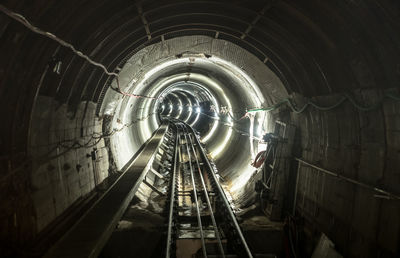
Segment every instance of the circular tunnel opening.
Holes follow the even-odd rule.
[[[143,97],[122,97],[112,89],[117,87],[115,80],[105,94],[100,115],[109,115],[113,118],[110,126],[118,130],[133,123],[136,125],[122,130],[111,138],[112,152],[118,168],[122,168],[130,158],[158,127],[163,117],[167,117],[183,121],[197,130],[210,155],[214,160],[232,195],[238,197],[254,169],[251,164],[259,150],[265,146],[259,146],[260,138],[268,129],[268,118],[265,113],[248,114],[247,110],[263,106],[267,106],[287,96],[284,86],[275,74],[256,57],[239,46],[227,41],[204,36],[186,36],[168,40],[148,46],[131,57],[121,69],[119,73],[119,86],[126,92],[133,93]],[[246,55],[246,59],[240,58]]]

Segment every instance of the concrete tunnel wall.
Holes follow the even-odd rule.
[[[100,112],[96,115],[96,104],[91,102],[81,103],[75,114],[68,111],[66,106],[46,96],[38,96],[33,111],[29,151],[34,161],[32,165],[32,194],[36,217],[37,228],[39,232],[70,206],[78,199],[86,196],[111,173],[110,163],[114,163],[116,170],[120,170],[131,158],[159,125],[155,112],[158,101],[151,99],[140,99],[125,97],[109,88],[101,105]],[[175,56],[190,48],[199,62],[198,52],[226,60],[243,69],[248,75],[254,85],[250,86],[245,79],[228,80],[220,81],[225,76],[217,65],[207,61],[208,68],[195,63],[194,68],[200,69],[198,73],[208,73],[211,82],[202,82],[206,88],[218,93],[213,94],[220,105],[224,105],[224,98],[228,98],[234,109],[240,110],[257,105],[253,98],[258,94],[251,88],[255,86],[263,98],[263,105],[267,106],[286,96],[285,89],[277,77],[253,55],[237,46],[225,41],[202,36],[192,36],[173,39],[145,48],[130,58],[120,72],[119,85],[125,91],[132,90],[137,94],[156,96],[172,83],[159,85],[157,81],[172,77],[175,68],[165,67],[149,78],[146,73],[169,60],[176,60]],[[249,137],[236,130],[241,127],[243,132],[249,132],[249,121],[243,120],[229,127],[220,123],[206,145],[212,157],[215,149],[223,147],[221,154],[214,158],[220,172],[228,186],[244,183],[254,170],[250,165],[252,157],[251,153],[257,150],[257,140],[252,140],[253,151],[249,143]],[[104,138],[98,138],[109,128],[117,131],[108,138],[109,143],[106,147]],[[268,124],[264,117],[255,116],[255,127],[262,127],[262,123]],[[230,191],[234,198],[245,194],[240,187],[235,187],[235,191]],[[196,82],[196,73],[192,70],[191,80]],[[231,137],[226,141],[228,130],[232,130]],[[212,124],[216,121],[211,119],[202,122]],[[181,66],[187,66],[187,62],[181,62]],[[210,128],[202,137],[211,132]],[[200,120],[194,127],[202,124]],[[219,80],[210,76],[219,76]],[[193,91],[189,86],[186,90]],[[243,148],[237,149],[238,144]],[[167,78],[164,74],[171,74]],[[110,118],[104,122],[105,117]]]
[[[400,103],[386,99],[380,108],[366,112],[358,110],[349,102],[344,103],[336,109],[324,112],[310,108],[306,112],[299,114],[282,110],[272,115],[288,122],[298,127],[298,139],[297,156],[316,165],[357,181],[395,193],[399,193],[400,172],[400,153],[399,144],[400,136],[399,125]],[[398,201],[379,198],[379,194],[363,187],[347,182],[302,165],[298,171],[299,175],[296,209],[303,216],[309,219],[307,223],[311,234],[321,231],[335,241],[335,246],[344,257],[392,257],[399,253],[400,229],[400,209]],[[353,92],[355,99],[367,106],[381,101],[382,91],[365,89]],[[333,104],[340,100],[341,95],[331,95],[312,98],[317,103]],[[302,105],[306,99],[298,95],[295,102]]]
[[[187,2],[163,1],[159,3],[141,2],[153,36],[148,37],[136,5],[129,1],[63,1],[51,2],[43,0],[33,2],[8,0],[4,5],[26,15],[33,23],[62,37],[111,69],[118,67],[141,48],[167,38],[189,35],[203,35],[223,38],[248,50],[268,66],[280,79],[288,92],[314,98],[321,104],[335,100],[338,93],[349,92],[362,104],[368,105],[378,102],[383,89],[394,88],[398,90],[400,41],[399,5],[398,1],[340,1],[334,2],[304,1],[300,2],[287,0],[267,2],[258,1],[234,2]],[[1,226],[1,239],[13,246],[24,246],[36,236],[38,232],[62,211],[94,187],[93,164],[97,165],[100,180],[107,176],[111,160],[105,143],[101,140],[94,146],[100,151],[102,159],[93,163],[87,150],[74,150],[51,166],[38,166],[38,161],[30,157],[44,152],[49,145],[59,141],[87,137],[93,132],[99,132],[103,122],[96,116],[98,102],[105,86],[112,82],[104,74],[56,43],[29,32],[22,26],[1,15],[1,95],[3,124],[1,128]],[[311,109],[297,115],[284,110],[274,111],[271,116],[299,126],[299,155],[313,163],[399,194],[399,105],[387,99],[382,107],[370,112],[359,112],[347,102],[334,110],[322,112]],[[306,219],[311,229],[325,232],[345,255],[359,257],[382,255],[394,255],[399,252],[399,205],[394,201],[379,199],[359,188],[318,174],[301,167],[298,194],[298,210]],[[64,166],[66,159],[83,166],[78,173],[76,166]],[[43,194],[35,196],[35,184],[43,185]],[[35,201],[43,204],[42,210],[48,210],[48,214],[38,212],[39,205],[33,205]],[[60,192],[57,187],[63,187],[66,199],[56,197]],[[197,25],[185,22],[190,16],[202,25]],[[30,139],[38,143],[37,149],[29,149]],[[51,174],[36,181],[35,173]],[[40,118],[51,119],[48,123],[34,123]],[[56,176],[60,172],[64,175],[63,184]],[[31,114],[32,106],[42,111]],[[55,68],[61,60],[60,73]],[[41,135],[41,131],[48,133],[47,137]],[[250,26],[257,16],[256,24]]]
[[[223,106],[228,107],[237,120],[244,115],[246,108],[262,105],[267,106],[288,96],[283,85],[274,73],[252,54],[236,45],[226,41],[204,36],[186,36],[163,41],[142,49],[132,56],[122,68],[119,74],[119,82],[122,89],[157,98],[169,96],[164,91],[191,92],[196,100],[200,97],[198,91],[207,92],[214,101],[214,105],[219,109]],[[206,113],[202,112],[198,114],[194,112],[191,116],[196,117],[200,116],[193,128],[199,129],[205,124],[209,124],[209,128],[200,135],[228,185],[234,185],[238,182],[246,180],[241,174],[253,172],[251,160],[257,152],[258,140],[250,140],[249,136],[250,126],[248,119],[243,119],[232,124],[222,120],[231,119],[226,115],[220,115],[220,121],[210,119]],[[155,112],[162,103],[159,99],[137,98],[124,98],[114,91],[109,89],[105,95],[99,115],[101,117],[106,115],[114,117],[111,127],[120,128],[124,125],[134,125],[114,135],[110,138],[112,152],[118,169],[122,167],[147,139],[158,126],[159,122],[156,118]],[[254,116],[253,135],[260,138],[267,125],[264,115],[260,113]],[[193,86],[175,86],[175,83],[183,83],[187,80],[204,88],[203,90]],[[175,95],[174,100],[176,105],[180,99]],[[173,112],[171,116],[175,118],[178,112]],[[217,125],[215,132],[213,129],[215,121]],[[184,71],[190,67],[190,73]],[[112,87],[117,87],[115,80]],[[176,57],[184,53],[183,57]],[[243,146],[239,150],[236,146]],[[234,191],[233,195],[240,194]]]

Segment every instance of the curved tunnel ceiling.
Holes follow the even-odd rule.
[[[109,70],[119,72],[122,88],[128,92],[153,96],[157,100],[125,98],[115,92],[115,80],[75,55],[71,51],[37,35],[27,32],[25,28],[2,15],[2,49],[10,52],[1,61],[6,69],[2,71],[4,82],[16,87],[2,95],[6,107],[18,106],[14,117],[7,116],[5,123],[15,125],[2,128],[3,141],[7,147],[4,151],[23,152],[27,149],[27,139],[16,135],[29,135],[30,110],[20,103],[34,105],[37,95],[53,97],[60,103],[67,103],[71,116],[75,116],[79,105],[83,100],[96,102],[98,116],[114,115],[113,125],[118,126],[118,121],[125,123],[151,115],[132,130],[115,137],[113,147],[121,167],[138,145],[145,140],[158,125],[158,117],[153,113],[164,104],[180,105],[179,100],[184,101],[185,88],[201,106],[205,98],[216,97],[215,107],[229,106],[224,94],[231,103],[233,112],[239,112],[251,107],[272,104],[294,92],[312,96],[372,87],[383,88],[397,87],[400,75],[398,58],[391,53],[399,53],[400,43],[398,15],[395,1],[342,1],[338,2],[314,1],[171,1],[60,1],[52,2],[40,0],[33,3],[26,1],[5,1],[4,5],[23,14],[36,25],[49,31],[70,42],[93,59],[105,65]],[[211,96],[198,97],[196,87],[188,82],[197,84],[210,90]],[[221,140],[232,130],[229,126],[225,126],[213,136]],[[242,136],[238,133],[229,136],[232,144],[240,144]],[[210,149],[218,149],[222,142],[210,141]],[[254,85],[244,89],[244,81],[254,81]],[[231,76],[227,68],[233,69],[237,76]],[[252,95],[241,94],[249,88]],[[205,133],[212,131],[212,127],[203,129]],[[208,116],[206,124],[214,124]],[[230,150],[229,155],[234,156],[236,150]],[[220,85],[222,91],[218,93],[216,85]],[[248,147],[244,152],[250,153],[252,147]],[[7,113],[12,109],[5,108],[2,112]],[[204,124],[197,121],[197,126]]]
[[[141,48],[163,40],[184,35],[206,35],[230,41],[253,53],[277,74],[290,92],[294,91],[309,95],[321,94],[369,86],[393,86],[400,73],[387,73],[398,68],[396,58],[389,54],[398,51],[399,42],[398,31],[399,25],[395,19],[396,6],[388,1],[383,4],[379,4],[372,1],[360,1],[333,3],[314,1],[299,3],[295,1],[237,1],[233,3],[229,1],[142,1],[138,2],[128,1],[59,1],[53,4],[43,0],[35,2],[35,6],[22,2],[6,1],[7,6],[24,14],[37,25],[55,33],[73,43],[96,60],[100,61],[112,70],[121,65]],[[26,56],[28,60],[32,59],[46,63],[51,55],[57,60],[63,60],[64,73],[59,81],[56,94],[64,101],[75,102],[81,98],[97,100],[107,78],[102,73],[75,56],[67,49],[59,48],[53,43],[26,32],[20,25],[9,24],[26,38],[17,38],[22,49],[36,48],[41,50]],[[385,21],[386,26],[380,27],[381,21]],[[10,20],[6,19],[5,28]],[[6,37],[14,37],[5,33]],[[20,55],[26,55],[21,50]]]

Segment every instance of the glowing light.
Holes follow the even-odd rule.
[[[234,71],[232,72],[237,75],[241,75],[242,79],[247,82],[248,86],[249,84],[252,89],[252,92],[250,92],[253,98],[257,102],[256,105],[261,105],[265,100],[265,99],[262,93],[256,83],[241,69],[232,63],[214,56],[210,57],[210,59],[214,61],[216,62],[214,63],[227,67]],[[246,83],[242,84],[246,86]]]
[[[234,192],[244,187],[251,177],[255,171],[255,169],[249,165],[248,166],[240,172],[242,172],[238,178],[235,181],[230,189],[231,192]]]
[[[201,113],[199,112],[197,112],[196,111],[197,115],[195,119],[192,123],[191,125],[190,123],[190,126],[194,126],[194,125],[198,120],[200,116]],[[199,104],[197,99],[196,100],[195,99],[196,103],[197,108]],[[201,112],[201,109],[200,110]]]
[[[179,101],[178,107],[178,111],[179,111],[176,117],[175,118],[177,119],[181,116],[182,112],[182,104],[183,106],[182,102],[179,97],[177,97],[178,103]],[[175,93],[174,95],[176,96]]]
[[[257,124],[258,124],[255,131],[256,131],[256,137],[260,137],[263,133],[263,130],[262,119],[257,119]]]
[[[168,57],[142,67],[138,72],[129,76],[131,81],[121,80],[121,87],[126,89],[126,91],[155,96],[159,96],[164,97],[174,91],[185,92],[184,88],[187,84],[191,84],[188,92],[197,99],[196,92],[201,92],[200,99],[208,99],[218,109],[223,106],[228,110],[232,110],[230,100],[234,105],[237,101],[237,96],[224,85],[220,84],[211,77],[205,76],[201,74],[191,74],[191,79],[201,83],[183,81],[187,78],[186,74],[177,74],[165,77],[160,77],[156,82],[153,78],[155,78],[162,74],[164,69],[174,65],[181,63],[190,63],[190,58],[182,58]],[[243,98],[252,102],[250,106],[260,106],[265,102],[263,95],[256,84],[252,80],[242,69],[229,62],[214,56],[210,58],[202,58],[196,57],[196,62],[210,63],[215,67],[221,67],[225,72],[238,77],[238,85],[242,85]],[[133,130],[124,130],[121,135],[115,135],[116,138],[115,143],[121,143],[118,147],[119,158],[118,165],[122,166],[125,163],[131,158],[133,150],[137,143],[150,137],[154,127],[158,127],[157,115],[154,115],[147,121],[140,122]],[[153,109],[154,114],[162,103],[162,111],[171,115],[171,113],[179,112],[178,117],[183,120],[182,111],[188,112],[185,122],[195,119],[191,125],[193,125],[198,122],[202,113],[202,109],[197,105],[191,103],[187,108],[175,102],[175,106],[160,98],[155,101],[147,99],[139,99],[128,98],[130,105],[132,100],[135,111],[142,108],[143,115],[151,113],[148,109]],[[223,154],[227,149],[233,133],[233,128],[227,128],[222,131],[223,138],[216,139],[215,134],[223,128],[219,128],[218,115],[220,112],[217,110],[212,116],[214,116],[210,131],[203,139],[203,143],[215,139],[217,145],[214,149],[210,149],[212,157],[218,157]],[[252,157],[254,158],[254,149],[260,148],[253,139],[253,136],[259,136],[263,134],[263,128],[265,115],[258,114],[251,119],[250,129],[250,148]],[[232,190],[241,190],[253,173],[255,168],[243,164],[238,174],[241,175],[234,182]],[[228,116],[224,119],[221,115],[221,122],[225,125],[229,124],[233,127],[233,119]],[[140,105],[141,100],[145,102],[144,107]],[[249,156],[247,142],[245,148]],[[134,130],[139,130],[138,136]],[[131,113],[126,112],[126,116]],[[124,103],[125,107],[129,105]],[[131,134],[136,137],[131,137]]]
[[[159,72],[170,66],[176,65],[176,64],[188,62],[190,61],[189,58],[182,58],[180,59],[176,59],[165,61],[164,62],[157,65],[152,69],[145,73],[141,81],[136,88],[138,90],[146,86],[144,82],[146,81],[154,75]],[[136,83],[138,80],[135,78],[133,78],[130,83],[129,87]]]
[[[196,119],[194,120],[192,124],[190,124],[190,126],[194,126],[194,125],[198,120],[200,116],[200,113],[197,113]]]
[[[188,98],[186,94],[184,94],[186,97],[189,104],[188,105],[188,114],[185,120],[184,121],[186,124],[187,122],[191,116],[192,114],[192,109],[191,105],[192,107],[192,103],[190,99],[191,98]]]
[[[250,116],[250,126],[249,131],[250,135],[249,139],[250,143],[250,148],[251,156],[254,161],[255,157],[253,141],[253,137],[254,123],[254,116]]]
[[[232,135],[233,130],[230,126],[228,130],[228,131],[223,141],[211,154],[212,157],[215,158],[224,150],[227,145],[227,144],[229,140]]]
[[[170,116],[171,112],[172,114],[173,109],[173,105],[171,104],[169,104],[169,111],[167,115],[168,116]]]
[[[206,143],[212,136],[216,130],[218,126],[219,123],[218,120],[214,120],[213,126],[212,127],[208,134],[202,139],[203,143]]]

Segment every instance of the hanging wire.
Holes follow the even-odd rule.
[[[12,11],[8,9],[2,5],[0,5],[0,10],[5,14],[16,21],[20,23],[33,32],[37,34],[42,35],[50,39],[55,41],[61,45],[72,50],[73,53],[80,57],[84,59],[91,64],[102,69],[107,75],[111,76],[115,76],[118,92],[123,95],[126,96],[138,98],[142,98],[157,99],[156,97],[141,95],[125,92],[121,89],[119,80],[118,73],[112,72],[107,69],[104,65],[91,59],[91,58],[75,48],[72,44],[61,39],[54,34],[50,32],[45,31],[33,25],[22,15],[18,13]]]
[[[246,111],[245,114],[239,119],[235,119],[233,115],[232,116],[231,112],[227,112],[229,116],[230,116],[233,121],[238,122],[247,117],[248,117],[248,113]]]
[[[55,35],[53,33],[47,32],[31,24],[25,17],[18,13],[16,13],[8,9],[2,5],[0,5],[0,9],[3,13],[17,21],[22,24],[33,32],[47,37],[57,42],[61,45],[70,49],[77,55],[83,58],[93,65],[98,67],[102,69],[107,75],[114,76],[118,77],[118,74],[113,72],[108,71],[108,69],[102,64],[92,60],[92,59],[78,50],[71,44],[59,38]]]
[[[374,110],[381,106],[385,98],[389,98],[396,101],[400,101],[400,97],[396,96],[389,92],[385,92],[381,100],[378,102],[370,106],[363,106],[359,104],[348,94],[344,94],[335,104],[328,106],[322,106],[315,103],[310,100],[299,109],[297,109],[289,98],[284,99],[276,104],[269,107],[261,108],[256,108],[248,110],[249,113],[253,112],[266,111],[272,111],[277,109],[283,105],[287,104],[294,113],[301,113],[305,111],[309,106],[312,106],[318,110],[324,111],[328,111],[336,108],[347,100],[357,109],[361,111],[369,111]]]
[[[8,9],[2,5],[0,5],[0,10],[5,14],[23,25],[33,32],[42,35],[55,41],[59,43],[59,44],[72,50],[75,54],[84,59],[91,64],[102,69],[107,75],[111,76],[115,76],[117,87],[117,91],[122,95],[131,97],[140,98],[158,99],[158,98],[150,96],[134,94],[125,92],[121,89],[118,74],[114,72],[109,71],[104,65],[91,59],[91,58],[75,48],[72,44],[65,41],[61,39],[52,33],[43,30],[33,25],[22,15],[18,13],[12,11]],[[351,97],[346,93],[337,103],[331,106],[321,106],[309,100],[301,109],[296,109],[290,99],[285,99],[274,105],[270,107],[262,108],[251,109],[246,112],[269,111],[275,110],[286,103],[294,113],[301,113],[309,107],[307,106],[312,106],[319,110],[326,111],[333,109],[337,107],[347,100],[355,107],[359,110],[364,111],[368,111],[373,110],[382,105],[383,99],[378,103],[374,105],[368,107],[364,107],[360,105]],[[390,93],[386,93],[384,96],[392,99],[400,102],[400,97],[394,95]],[[234,121],[238,121],[246,117],[246,114],[238,120],[234,119],[230,112],[229,114]]]
[[[381,106],[385,98],[388,98],[398,102],[400,101],[400,97],[396,96],[391,92],[385,92],[381,100],[378,102],[370,106],[363,106],[359,104],[348,94],[344,94],[335,104],[327,106],[322,106],[315,103],[310,100],[299,109],[296,108],[291,99],[287,98],[269,107],[253,108],[245,111],[245,114],[239,119],[235,119],[231,112],[223,113],[228,115],[233,121],[238,122],[245,118],[249,118],[249,114],[262,111],[267,112],[272,111],[277,109],[286,104],[294,113],[301,113],[305,111],[310,105],[320,111],[327,111],[332,110],[338,107],[342,104],[347,100],[357,109],[365,112],[374,110]],[[221,115],[214,111],[215,116],[211,116],[205,113],[200,112],[200,114],[208,117],[214,119],[220,119],[224,118]]]
[[[110,133],[103,134],[95,132],[93,134],[76,139],[72,140],[64,140],[59,142],[47,152],[39,157],[35,158],[30,158],[21,163],[2,178],[0,179],[0,183],[5,182],[7,178],[8,178],[12,175],[16,174],[18,172],[22,172],[27,164],[33,160],[35,160],[40,165],[64,155],[69,151],[84,148],[91,148],[97,145],[102,139],[110,137],[116,133],[137,123],[144,120],[157,113],[150,113],[150,114],[132,121],[130,123],[124,124],[121,128],[117,129],[113,129]],[[62,151],[54,155],[50,156],[50,154],[57,150],[60,147],[64,149]],[[80,143],[85,137],[90,137],[86,142]]]

